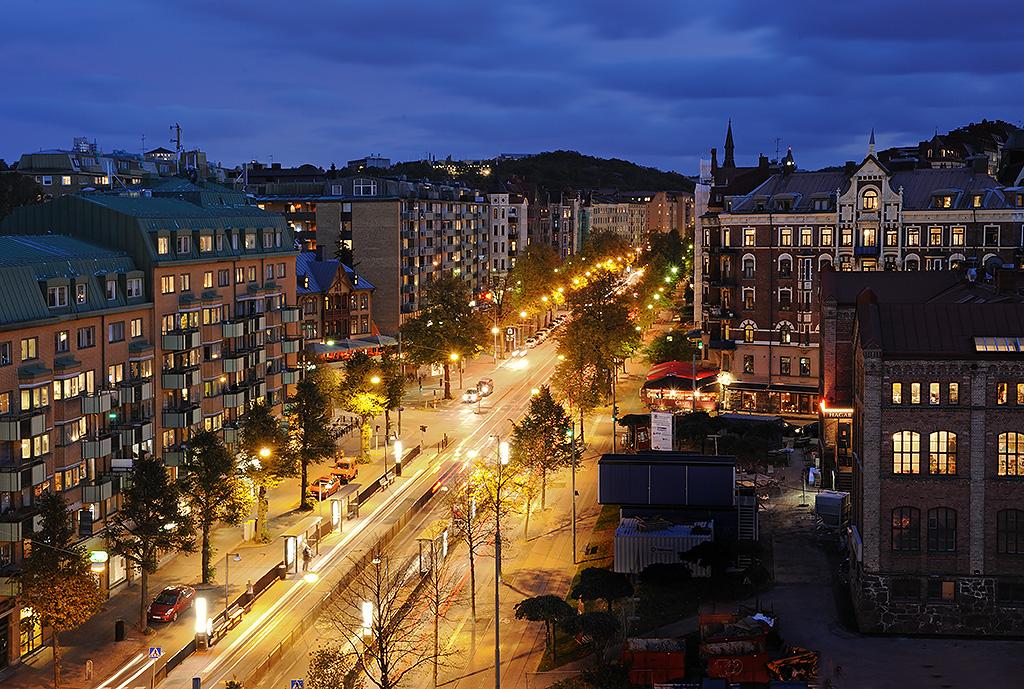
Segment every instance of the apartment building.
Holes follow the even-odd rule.
[[[527,230],[527,222],[529,210],[526,198],[519,194],[503,192],[488,195],[489,213],[488,225],[489,271],[492,279],[508,272],[514,267],[517,256],[524,250],[528,243]]]
[[[852,455],[854,460],[851,527],[849,531],[850,583],[857,620],[863,632],[1019,636],[1024,630],[1024,580],[1019,563],[1024,550],[1024,415],[1024,305],[1017,303],[922,303],[882,299],[867,289],[858,299],[854,326]]]
[[[374,334],[375,328],[372,317],[372,307],[374,286],[350,267],[335,259],[326,257],[324,248],[320,247],[316,252],[303,252],[298,255],[296,263],[297,297],[301,318],[301,331],[304,342],[327,342]]]
[[[695,316],[704,333],[705,356],[734,378],[725,391],[724,403],[727,409],[810,416],[816,413],[819,374],[819,271],[831,268],[844,271],[939,270],[968,266],[993,275],[997,267],[1019,263],[1024,225],[1024,190],[1002,187],[981,168],[921,169],[889,172],[875,157],[873,139],[863,163],[838,171],[798,172],[791,151],[779,166],[760,165],[752,170],[768,174],[752,191],[729,196],[713,185],[709,199],[722,205],[701,215],[701,231],[695,239],[695,282],[699,296]],[[758,175],[747,172],[732,179],[756,179]]]
[[[0,223],[5,260],[18,263],[2,270],[18,295],[0,327],[6,333],[0,340],[0,369],[0,464],[0,503],[8,512],[0,518],[0,551],[13,569],[18,565],[22,540],[34,530],[34,496],[46,486],[65,491],[75,513],[76,526],[88,549],[102,549],[103,520],[117,508],[121,476],[142,453],[156,453],[172,471],[184,460],[184,445],[198,429],[222,430],[225,443],[237,442],[237,422],[250,404],[265,399],[278,409],[298,379],[299,313],[296,303],[295,258],[291,233],[281,216],[264,212],[237,193],[217,185],[170,178],[144,193],[67,195],[37,206],[19,208]],[[112,557],[103,585],[111,590],[122,584],[128,575],[123,563]],[[21,613],[7,600],[8,631],[19,627]],[[22,632],[9,631],[13,650],[30,646]]]

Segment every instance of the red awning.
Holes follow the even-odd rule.
[[[698,381],[703,380],[711,376],[717,377],[721,369],[715,367],[707,367],[698,362],[695,371],[692,362],[669,361],[653,366],[649,371],[646,377],[647,382],[669,377],[690,380],[696,377]]]

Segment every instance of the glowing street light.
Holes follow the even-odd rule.
[[[363,636],[369,636],[371,632],[373,617],[373,605],[371,601],[367,601],[363,600],[361,605],[362,621],[362,632]]]
[[[381,379],[379,375],[373,375],[370,379],[371,384],[375,385],[379,385],[381,381]]]
[[[526,318],[528,314],[527,313],[525,310],[521,310],[519,313],[520,318]]]
[[[262,447],[259,451],[259,456],[264,459],[270,458],[271,453],[270,448],[266,447]]]
[[[401,476],[402,472],[403,444],[401,440],[396,440],[393,445],[395,465],[395,476]]]
[[[534,386],[531,390],[531,396],[536,396],[540,394],[540,389]]]
[[[449,356],[449,360],[453,362],[458,361],[459,359],[459,354],[454,352],[451,352]]]
[[[500,330],[497,326],[492,326],[491,331],[492,335],[496,335],[499,334]]]

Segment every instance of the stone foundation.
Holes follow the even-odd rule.
[[[1024,636],[1024,605],[1007,605],[996,602],[996,577],[944,577],[944,581],[954,581],[956,594],[954,601],[931,600],[926,598],[928,577],[864,573],[855,566],[851,570],[850,585],[854,608],[860,630],[866,633],[943,635]],[[894,580],[909,580],[919,581],[921,595],[918,599],[894,597],[892,589]]]

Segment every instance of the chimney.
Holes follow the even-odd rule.
[[[764,154],[759,154],[758,165],[759,168],[764,169],[768,168],[769,164],[769,158]]]
[[[326,246],[321,244],[316,246],[316,260],[320,262],[325,261],[325,252]]]
[[[713,147],[711,150],[711,168],[713,172],[718,169],[717,153],[717,149]]]

